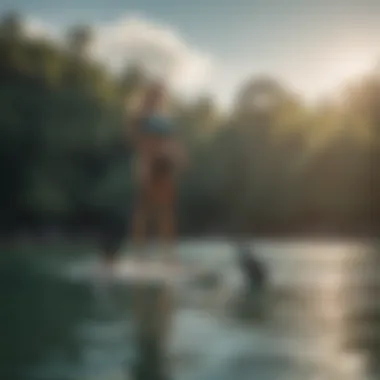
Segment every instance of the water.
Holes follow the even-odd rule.
[[[257,254],[268,266],[272,285],[254,306],[242,298],[242,279],[235,266],[230,244],[220,241],[187,241],[178,246],[183,264],[195,264],[216,275],[212,281],[194,281],[177,288],[173,327],[171,332],[170,355],[174,380],[249,380],[256,378],[263,380],[363,380],[380,378],[378,365],[380,349],[380,278],[378,274],[380,254],[368,244],[333,242],[290,242],[256,241],[252,244]],[[39,255],[3,255],[0,270],[2,290],[0,300],[0,378],[27,380],[105,380],[128,379],[128,364],[134,353],[131,335],[130,295],[128,285],[119,281],[111,288],[103,287],[88,278],[71,277],[67,268],[94,266],[97,258],[90,254],[77,259],[61,251],[59,254]]]

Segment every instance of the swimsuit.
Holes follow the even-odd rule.
[[[143,135],[147,135],[156,137],[160,137],[164,138],[173,135],[174,131],[174,126],[169,119],[159,115],[152,115],[150,116],[144,117],[141,121],[140,127],[140,131]]]
[[[174,125],[166,118],[159,115],[151,115],[141,119],[139,129],[140,136],[142,137],[141,146],[142,153],[138,151],[137,163],[137,174],[143,182],[146,178],[157,179],[170,176],[173,174],[176,168],[176,163],[174,158],[170,151],[169,145],[175,133]]]

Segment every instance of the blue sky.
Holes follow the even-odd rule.
[[[230,99],[240,82],[251,75],[269,72],[309,98],[333,91],[346,79],[368,70],[380,60],[380,0],[213,0],[193,0],[189,1],[173,0],[68,0],[60,2],[51,0],[2,0],[0,10],[16,9],[34,19],[55,27],[63,27],[78,22],[112,25],[137,14],[141,23],[163,27],[187,46],[187,51],[182,47],[182,51],[189,60],[194,59],[195,65],[203,65],[195,59],[197,54],[211,61],[201,87],[216,93],[221,100]],[[192,80],[191,75],[200,75],[199,66],[197,70],[184,71],[183,75],[188,77],[187,86]],[[153,32],[149,38],[154,38]]]

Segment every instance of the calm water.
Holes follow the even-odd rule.
[[[170,345],[171,363],[175,380],[250,380],[254,378],[262,380],[362,380],[379,378],[380,338],[380,254],[370,246],[358,243],[284,242],[256,241],[253,245],[257,253],[270,269],[271,285],[261,304],[249,302],[242,297],[242,280],[234,265],[231,245],[221,242],[194,242],[180,243],[179,251],[183,263],[200,265],[209,272],[217,275],[217,283],[197,281],[178,287]],[[105,289],[84,276],[72,276],[70,271],[77,267],[93,267],[97,258],[90,253],[77,259],[65,252],[40,255],[19,254],[5,255],[1,261],[0,334],[0,379],[88,380],[127,380],[127,365],[133,354],[130,314],[130,295],[127,283],[115,283],[113,287]]]

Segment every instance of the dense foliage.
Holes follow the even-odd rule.
[[[313,231],[340,233],[374,232],[380,221],[380,174],[376,169],[380,159],[379,145],[380,131],[380,78],[377,73],[368,73],[365,78],[350,84],[334,99],[311,106],[270,77],[249,78],[236,96],[231,112],[227,115],[219,110],[212,99],[205,97],[189,102],[173,99],[173,108],[193,163],[182,182],[179,202],[181,229],[186,234],[233,232],[262,233],[303,233]],[[102,227],[107,222],[129,218],[133,200],[133,184],[130,172],[131,148],[123,135],[123,128],[128,121],[124,106],[144,83],[144,74],[136,67],[129,67],[118,77],[86,56],[86,48],[91,40],[91,31],[83,27],[73,28],[67,35],[66,45],[42,39],[32,39],[23,34],[21,21],[9,15],[0,22],[0,161],[2,182],[0,223],[4,233],[22,229],[39,229],[54,225],[71,232]]]

